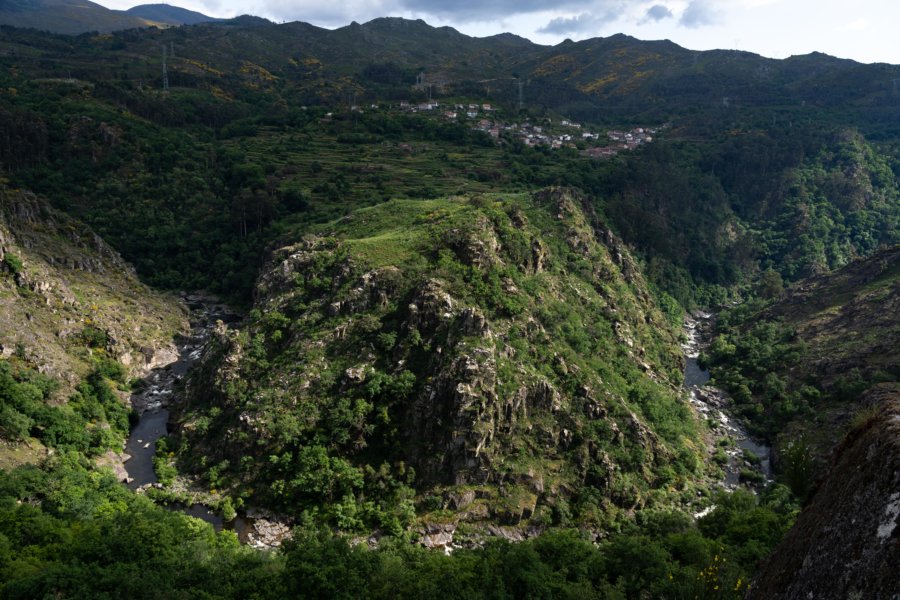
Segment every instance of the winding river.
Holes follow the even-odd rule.
[[[201,294],[184,294],[183,300],[190,310],[190,334],[175,341],[179,357],[168,365],[154,370],[145,378],[143,387],[132,395],[131,404],[139,412],[139,420],[126,441],[125,452],[129,457],[123,464],[127,476],[125,482],[129,488],[138,492],[150,486],[159,485],[153,466],[157,440],[168,433],[167,426],[169,415],[168,406],[177,399],[178,384],[200,358],[207,342],[218,321],[235,324],[241,318],[215,298]],[[209,522],[217,531],[224,529],[233,530],[242,543],[261,549],[276,547],[290,535],[290,520],[262,511],[248,509],[229,522],[224,522],[223,518],[201,502],[188,505],[174,504],[166,507]]]
[[[145,378],[143,387],[131,396],[132,407],[139,412],[139,420],[126,441],[125,452],[130,458],[123,464],[127,474],[126,485],[136,491],[158,483],[153,464],[157,440],[168,433],[167,426],[169,415],[168,406],[175,399],[176,387],[200,357],[204,346],[218,320],[228,323],[239,321],[239,317],[213,297],[197,294],[182,296],[191,313],[189,335],[176,340],[178,359],[163,367],[155,369]],[[172,507],[211,524],[217,531],[225,528],[234,529],[240,538],[252,524],[252,520],[240,516],[231,523],[224,523],[221,517],[202,504]]]
[[[698,413],[714,423],[713,431],[717,438],[727,438],[734,442],[725,449],[729,461],[723,468],[725,472],[724,487],[728,489],[734,489],[739,485],[741,469],[758,468],[769,482],[772,476],[770,448],[754,440],[739,422],[727,413],[732,402],[725,392],[715,387],[707,385],[710,378],[709,372],[700,368],[698,358],[701,351],[711,340],[713,321],[713,315],[703,312],[698,312],[686,319],[685,328],[687,340],[683,345],[686,363],[684,386],[690,396],[690,402]],[[758,465],[753,465],[745,460],[744,451],[751,453],[760,459]]]

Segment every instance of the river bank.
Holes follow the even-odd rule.
[[[202,355],[205,346],[218,322],[237,323],[241,318],[236,312],[213,296],[198,293],[183,294],[181,299],[190,311],[190,334],[176,339],[177,357],[174,361],[153,370],[145,377],[140,386],[131,396],[130,403],[140,418],[126,441],[122,477],[125,484],[136,493],[145,493],[151,490],[165,490],[156,475],[153,460],[156,454],[157,441],[168,433],[169,406],[178,400],[179,385]],[[241,543],[260,548],[270,548],[278,545],[290,532],[289,526],[251,509],[243,512],[228,522],[208,504],[192,501],[164,503],[165,508],[177,510],[211,524],[217,532],[223,529],[235,531]],[[190,497],[198,495],[189,493],[182,494]]]
[[[738,420],[729,413],[733,402],[723,390],[709,384],[710,372],[700,367],[698,359],[704,348],[711,342],[715,323],[714,315],[698,310],[685,319],[686,340],[682,346],[685,354],[685,374],[684,389],[688,392],[691,405],[701,417],[707,418],[713,440],[710,452],[714,459],[722,468],[724,477],[719,484],[726,489],[734,491],[742,482],[751,486],[762,485],[772,480],[771,455],[770,448],[753,439]]]

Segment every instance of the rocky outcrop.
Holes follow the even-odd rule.
[[[400,271],[395,267],[390,266],[365,272],[356,280],[344,299],[329,304],[328,311],[330,316],[347,315],[358,313],[374,308],[385,308],[391,300],[395,297],[400,276]]]
[[[123,452],[118,453],[110,450],[98,458],[95,464],[99,467],[105,467],[111,469],[118,482],[131,483],[131,478],[125,468],[124,463],[129,460],[131,456]]]
[[[483,312],[476,307],[465,307],[445,290],[445,283],[430,278],[417,288],[407,306],[407,318],[403,328],[408,332],[414,331],[432,345],[442,342],[431,359],[429,382],[424,385],[414,401],[408,414],[408,436],[411,450],[410,458],[418,463],[426,479],[460,484],[489,478],[491,444],[498,425],[498,399],[496,390],[497,359],[493,333]],[[435,460],[423,461],[415,457],[435,456]]]
[[[279,547],[283,542],[292,538],[292,524],[285,519],[270,514],[264,511],[249,510],[239,532],[239,538],[242,543],[257,549],[271,549]]]
[[[27,191],[1,189],[0,214],[3,222],[12,228],[11,235],[0,237],[0,246],[4,240],[14,240],[19,246],[37,252],[49,265],[74,270],[104,273],[108,270],[134,273],[133,267],[122,259],[117,252],[87,226],[53,209],[36,195]],[[64,244],[48,244],[49,235],[64,240]]]
[[[187,314],[177,299],[152,291],[138,281],[130,265],[87,226],[53,209],[39,197],[26,191],[13,190],[0,185],[0,343],[1,353],[15,352],[40,371],[60,379],[64,384],[60,395],[64,397],[91,366],[90,355],[98,351],[121,361],[136,377],[175,359],[174,335],[187,329]]]
[[[472,222],[463,227],[451,229],[444,234],[445,243],[457,254],[462,263],[482,269],[489,268],[503,263],[499,255],[501,250],[501,245],[490,221],[485,216],[480,216]]]
[[[876,407],[866,420],[850,432],[834,453],[830,471],[781,544],[757,571],[747,597],[751,600],[776,599],[819,600],[857,598],[892,600],[897,598],[900,561],[900,385],[892,384],[874,387],[863,401]]]
[[[316,272],[314,266],[316,261],[332,255],[336,245],[334,240],[313,236],[305,236],[301,242],[277,249],[268,269],[263,271],[258,279],[257,286],[257,297],[261,299],[275,296],[281,293],[290,293],[296,286],[297,282],[306,282],[310,276]]]
[[[440,549],[449,552],[452,548],[456,524],[452,523],[441,524],[435,523],[427,523],[423,528],[418,531],[420,536],[419,543],[425,547],[431,549]]]
[[[690,412],[678,409],[681,355],[674,333],[665,327],[638,272],[627,278],[585,213],[580,195],[558,187],[541,194],[448,199],[424,203],[397,201],[346,216],[332,224],[328,235],[312,236],[275,250],[257,285],[254,310],[243,330],[215,332],[200,366],[187,381],[187,403],[175,411],[176,431],[190,456],[183,464],[222,464],[222,472],[255,492],[254,503],[266,504],[276,492],[280,503],[372,502],[390,489],[390,477],[401,478],[416,489],[418,510],[450,513],[422,520],[421,543],[445,548],[459,537],[451,522],[470,532],[491,525],[507,527],[510,540],[573,510],[566,504],[588,486],[600,504],[595,510],[634,510],[650,501],[646,492],[677,455],[669,446],[679,441],[661,436],[644,401],[689,419]],[[346,488],[315,483],[310,475],[297,476],[314,460],[359,475],[350,479],[358,500]],[[260,466],[251,472],[237,468],[250,457]],[[635,265],[621,246],[621,264]]]

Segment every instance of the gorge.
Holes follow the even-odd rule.
[[[896,401],[900,362],[900,138],[896,65],[867,65],[816,54],[778,60],[732,51],[697,52],[620,35],[544,47],[510,35],[476,38],[422,22],[388,17],[329,31],[307,24],[242,19],[71,36],[3,26],[0,37],[0,598],[564,597],[645,598],[892,597],[896,592]]]

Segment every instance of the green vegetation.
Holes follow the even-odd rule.
[[[715,381],[730,392],[750,431],[777,444],[785,480],[799,497],[805,497],[836,443],[856,420],[862,420],[876,408],[865,403],[866,392],[900,378],[897,350],[900,332],[895,315],[900,279],[900,246],[881,249],[868,258],[855,261],[840,269],[804,281],[784,291],[781,297],[749,302],[719,314],[718,335],[705,356]]]
[[[867,417],[857,398],[876,383],[896,380],[900,222],[900,123],[894,89],[900,70],[812,55],[779,62],[739,53],[694,53],[664,42],[643,44],[622,35],[547,48],[507,36],[477,40],[418,22],[385,19],[335,30],[241,19],[226,23],[74,37],[0,27],[0,210],[2,330],[23,336],[0,340],[0,434],[3,465],[30,463],[0,476],[0,597],[435,597],[740,597],[754,566],[779,540],[811,488],[817,462],[854,416]],[[261,506],[297,517],[296,538],[278,553],[259,553],[239,547],[234,536],[155,506],[88,462],[120,446],[132,416],[119,396],[128,374],[111,356],[132,363],[170,340],[177,310],[145,309],[146,288],[111,280],[127,267],[92,232],[65,214],[86,222],[157,288],[210,290],[251,308],[240,330],[216,332],[210,351],[186,382],[186,402],[172,407],[175,431],[158,444],[154,465],[163,486],[147,495],[162,500],[187,497],[183,483],[219,490],[214,508],[227,520],[244,506]],[[678,331],[686,309],[745,301],[720,317],[720,334],[704,358],[753,433],[777,444],[783,481],[756,498],[745,492],[709,497],[709,484],[729,458],[721,444],[707,465],[703,430],[680,393],[682,362]],[[602,161],[579,155],[579,147],[533,147],[508,130],[495,139],[444,109],[491,101],[490,120],[555,128],[561,117],[585,120],[585,129],[666,124],[653,143]],[[460,548],[450,557],[413,545],[425,524],[453,525]],[[545,535],[517,544],[483,539],[496,526]],[[169,47],[169,91],[160,91],[160,45]],[[433,111],[400,110],[434,95],[444,106]],[[350,540],[376,531],[384,535],[376,551]],[[712,503],[717,507],[696,523],[687,514]],[[740,479],[760,483],[757,471],[745,470]],[[59,382],[31,368],[68,376]]]
[[[473,485],[483,494],[487,513],[512,524],[603,526],[622,518],[628,508],[686,501],[700,481],[698,431],[692,415],[675,389],[682,379],[680,347],[622,244],[610,233],[596,232],[581,208],[586,199],[572,190],[552,189],[536,194],[497,194],[429,200],[394,200],[311,229],[319,234],[278,250],[261,277],[246,329],[217,339],[217,349],[189,386],[189,401],[180,415],[174,450],[182,468],[196,471],[211,487],[345,530],[381,529],[399,534],[421,516],[435,510],[428,498],[451,492],[454,486]]]
[[[803,75],[796,61],[762,61],[773,78],[745,98],[741,111],[695,110],[698,92],[719,99],[744,76],[757,82],[751,57],[724,66],[711,57],[697,63],[691,54],[674,46],[651,51],[624,37],[579,44],[593,59],[565,86],[554,80],[557,60],[524,40],[473,40],[415,22],[396,29],[385,20],[363,26],[379,34],[360,45],[360,26],[331,32],[288,24],[238,23],[72,38],[6,29],[0,35],[9,68],[0,73],[1,161],[14,184],[37,191],[97,229],[152,285],[178,289],[209,289],[247,301],[266,244],[299,226],[321,223],[392,198],[426,198],[491,191],[521,191],[562,184],[578,187],[591,196],[599,217],[641,253],[649,280],[684,305],[719,303],[734,286],[751,286],[758,273],[773,268],[787,281],[836,267],[898,239],[897,146],[886,127],[896,106],[870,91],[871,82],[891,79],[867,66],[823,61],[819,73],[839,73],[855,84],[815,103],[811,99],[845,80]],[[492,101],[496,110],[486,116],[503,124],[528,120],[537,125],[581,114],[600,129],[624,123],[674,123],[651,144],[637,152],[602,161],[581,157],[574,148],[528,147],[517,137],[504,135],[498,145],[471,122],[447,120],[441,111],[475,99]],[[425,92],[409,88],[417,73],[436,63],[452,77],[439,111],[400,112],[399,100],[425,101]],[[512,80],[492,86],[476,83],[490,76],[507,77],[510,70],[531,74],[529,110],[515,111],[516,87]],[[171,92],[157,91],[159,42],[178,47],[170,66]],[[617,83],[611,88],[595,82],[601,64]],[[640,64],[643,76],[628,86],[630,64]],[[666,94],[653,89],[664,71]],[[685,87],[678,77],[706,82]],[[357,110],[347,110],[347,98],[356,98]],[[223,36],[234,26],[242,36]]]
[[[375,551],[303,519],[280,551],[267,553],[240,546],[232,531],[214,532],[209,524],[157,506],[146,497],[130,492],[107,471],[96,469],[87,458],[97,450],[80,442],[79,432],[90,438],[93,423],[70,418],[65,439],[51,436],[48,427],[32,426],[56,451],[39,466],[25,465],[0,473],[0,595],[4,598],[67,596],[158,598],[183,597],[254,598],[311,597],[432,598],[437,592],[459,598],[572,597],[630,598],[641,594],[741,598],[755,564],[785,533],[798,509],[783,486],[774,486],[758,499],[747,491],[716,496],[716,509],[695,523],[688,515],[669,509],[638,510],[633,519],[623,520],[596,545],[575,529],[550,529],[538,538],[515,544],[493,539],[482,547],[456,550],[450,557],[409,543],[409,532],[397,527],[395,536],[382,537]],[[65,407],[46,407],[41,415],[61,413],[111,418],[106,377],[117,379],[125,374],[121,366],[104,359]],[[57,386],[51,379],[5,361],[0,363],[0,387],[5,419],[8,407],[21,408]],[[322,491],[352,482],[347,463],[327,456],[324,449],[308,448],[300,459],[312,468],[298,476],[306,490]],[[366,380],[371,394],[403,394],[404,379],[381,376]],[[352,529],[354,514],[346,500],[336,505],[350,510],[337,525]],[[235,517],[234,505],[227,497],[218,508],[226,520]],[[169,448],[164,440],[159,445],[163,456]]]
[[[0,477],[0,594],[5,598],[31,598],[48,596],[160,598],[183,597],[256,598],[311,597],[432,598],[438,593],[458,598],[580,597],[629,598],[642,594],[665,597],[681,595],[722,598],[741,598],[753,566],[783,534],[796,512],[782,488],[772,488],[760,501],[745,491],[719,497],[719,507],[696,524],[680,513],[641,512],[634,523],[594,545],[575,530],[558,530],[519,544],[493,540],[481,549],[459,549],[449,556],[390,538],[383,539],[375,551],[323,530],[299,527],[280,553],[265,553],[241,547],[231,531],[214,533],[211,526],[177,512],[167,511],[128,491],[107,474],[95,472],[74,452],[62,452],[50,459],[43,470],[25,466]]]
[[[810,386],[798,386],[784,374],[797,364],[804,352],[804,343],[797,339],[794,331],[776,322],[761,322],[744,331],[724,332],[728,322],[726,318],[722,323],[723,332],[719,334],[709,348],[705,359],[715,374],[715,382],[728,390],[735,402],[737,412],[746,418],[754,434],[769,440],[791,419],[801,416],[808,417],[812,415],[821,391]]]
[[[16,255],[10,252],[6,252],[3,258],[3,262],[6,269],[14,275],[18,274],[23,268],[23,263],[21,259]]]
[[[109,449],[120,449],[124,437],[130,429],[129,411],[110,384],[124,383],[125,373],[119,364],[106,360],[100,360],[93,371],[77,387],[75,392],[66,404],[58,406],[49,403],[51,396],[59,387],[58,382],[20,365],[0,359],[0,433],[3,439],[12,442],[35,438],[48,447],[79,452],[88,456],[95,456]]]

